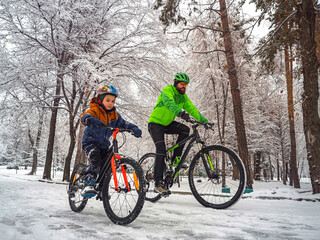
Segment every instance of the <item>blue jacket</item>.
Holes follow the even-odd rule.
[[[112,134],[112,131],[105,129],[107,128],[98,127],[102,125],[102,122],[106,124],[111,127],[122,128],[136,130],[139,128],[136,125],[126,122],[116,110],[115,108],[110,110],[106,110],[103,105],[98,104],[98,98],[93,98],[90,102],[89,106],[90,106],[89,110],[83,113],[80,118],[82,124],[86,126],[83,134],[81,144],[82,142],[82,148],[88,153],[93,147],[97,147],[102,150],[106,150],[110,147],[110,143],[109,139]]]

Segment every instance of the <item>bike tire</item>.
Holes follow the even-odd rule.
[[[139,163],[141,167],[142,168],[146,183],[146,195],[145,200],[152,202],[156,202],[162,198],[161,194],[154,191],[155,186],[154,175],[154,170],[156,155],[155,153],[147,153],[140,158]]]
[[[201,152],[203,153],[198,152],[193,159],[190,165],[189,172],[189,185],[192,192],[197,201],[204,206],[216,209],[225,209],[235,204],[241,197],[245,189],[246,175],[244,165],[238,155],[230,149],[224,146],[216,145],[205,147]],[[201,156],[202,154],[207,158],[209,155],[214,171],[218,177],[214,179],[213,178],[209,178],[205,169]],[[223,162],[225,162],[225,167],[223,167]]]
[[[136,219],[140,213],[143,207],[145,198],[145,183],[142,170],[140,164],[133,159],[127,158],[121,158],[116,172],[117,176],[117,180],[120,191],[115,190],[114,178],[111,167],[108,171],[104,180],[102,191],[102,196],[104,208],[107,215],[110,219],[113,222],[120,225],[125,225],[130,223]],[[125,185],[124,176],[122,172],[122,165],[126,172],[126,174],[130,191],[128,191]],[[134,173],[137,177],[135,179]]]
[[[88,199],[82,197],[81,192],[83,189],[83,183],[80,178],[81,177],[81,173],[85,170],[87,166],[83,163],[78,163],[75,167],[71,175],[69,183],[68,192],[68,198],[70,207],[72,211],[77,212],[81,212],[85,207],[87,203]]]

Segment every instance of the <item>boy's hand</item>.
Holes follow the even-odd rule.
[[[131,130],[135,133],[133,135],[138,138],[139,137],[141,137],[142,133],[142,131],[137,127],[136,127]]]
[[[84,125],[88,126],[92,126],[97,127],[102,125],[102,122],[99,120],[91,116],[92,117],[87,117],[84,121]]]

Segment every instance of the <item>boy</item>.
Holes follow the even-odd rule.
[[[82,138],[82,147],[86,153],[88,160],[88,168],[86,169],[87,175],[85,179],[85,185],[87,185],[82,192],[83,197],[91,197],[95,196],[97,192],[94,189],[95,181],[98,174],[108,152],[110,145],[109,139],[113,132],[105,128],[101,127],[103,123],[111,127],[130,129],[133,130],[135,137],[141,137],[142,131],[135,125],[125,121],[116,110],[114,106],[116,97],[118,96],[118,93],[112,85],[104,85],[97,90],[97,97],[92,98],[89,105],[89,109],[81,115],[80,119],[82,124],[86,126]]]

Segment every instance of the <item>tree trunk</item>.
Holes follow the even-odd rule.
[[[243,161],[246,169],[247,177],[247,185],[251,190],[253,182],[251,175],[250,161],[248,153],[248,148],[247,144],[245,127],[243,118],[242,105],[239,87],[234,57],[232,45],[232,41],[229,26],[228,17],[225,0],[219,0],[220,4],[220,8],[222,27],[224,33],[223,35],[225,48],[225,52],[227,61],[228,68],[228,72],[230,83],[233,102],[236,132],[239,153],[240,157]]]
[[[286,179],[287,181],[286,174],[286,167],[285,150],[285,143],[284,136],[283,125],[281,120],[281,116],[279,116],[279,120],[278,123],[280,139],[281,150],[282,168],[282,180],[284,185],[286,185]]]
[[[71,161],[75,146],[75,141],[76,143],[75,136],[75,131],[72,124],[71,126],[70,124],[70,142],[69,149],[65,162],[63,177],[62,181],[69,181],[70,177],[70,169]]]
[[[290,157],[290,185],[295,187],[296,188],[300,188],[300,184],[298,176],[297,166],[296,153],[296,140],[295,133],[294,116],[293,95],[293,87],[292,66],[292,56],[289,57],[289,49],[287,45],[285,47],[285,67],[286,71],[287,89],[287,96],[288,112],[290,131],[291,148]]]
[[[79,125],[79,121],[75,121],[75,117],[78,112],[84,95],[84,91],[80,91],[80,93],[78,93],[76,85],[77,79],[77,67],[75,67],[72,72],[73,73],[72,90],[72,94],[70,98],[68,98],[68,95],[63,82],[62,83],[62,91],[68,108],[69,114],[69,129],[70,141],[69,150],[67,156],[65,160],[65,165],[64,170],[63,177],[62,181],[69,181],[70,175],[70,170],[72,157],[74,150],[76,142],[76,135],[77,129]],[[79,96],[79,101],[75,105],[75,100],[78,94]]]
[[[81,142],[81,140],[83,133],[85,127],[84,126],[80,124],[80,130],[78,135],[77,144],[77,150],[75,160],[74,166],[75,166],[80,163],[87,163],[87,161],[85,153],[82,149]]]
[[[269,168],[270,174],[270,178],[272,181],[274,177],[273,172],[273,166],[271,161],[271,157],[269,154]]]
[[[219,107],[217,91],[214,76],[211,75],[210,78],[212,83],[213,89],[214,97],[216,104],[215,103],[216,110],[217,126],[218,130],[219,138],[221,145],[225,145],[225,136],[226,120],[227,102],[229,89],[228,91],[228,85],[222,84],[222,88],[221,91],[223,95],[223,102],[222,107],[223,109],[222,114],[220,114]],[[208,62],[208,66],[210,69],[210,65]]]
[[[304,88],[302,110],[303,108],[303,114],[304,130],[309,168],[313,193],[320,193],[320,121],[318,113],[319,85],[318,87],[318,63],[316,53],[317,46],[315,40],[315,11],[312,0],[305,0],[297,5],[299,24],[300,44],[302,60],[304,82],[303,80]]]
[[[38,149],[39,147],[42,134],[43,123],[45,108],[41,108],[40,111],[37,134],[35,143],[32,143],[33,149],[32,147],[33,155],[33,160],[31,172],[28,174],[32,175],[35,175],[37,170],[38,158]]]
[[[254,154],[254,179],[260,181],[261,179],[261,153],[262,152],[258,151]]]
[[[58,112],[58,108],[60,100],[61,82],[62,84],[63,78],[63,70],[61,66],[60,65],[58,72],[56,86],[56,90],[53,103],[52,112],[50,123],[49,137],[48,140],[46,156],[45,169],[44,167],[43,179],[47,179],[51,180],[51,170],[53,155],[54,142],[56,129],[56,124]]]
[[[279,159],[277,156],[277,181],[280,181],[280,168]]]
[[[287,160],[285,164],[285,169],[284,173],[285,183],[284,182],[285,186],[288,179],[288,174],[289,170],[287,169],[289,169]]]

